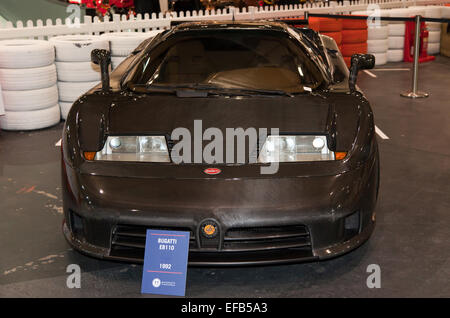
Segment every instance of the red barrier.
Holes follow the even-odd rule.
[[[404,62],[413,62],[414,58],[414,43],[415,21],[406,21],[405,23],[406,29],[405,33],[404,52]],[[419,59],[419,63],[435,60],[435,56],[430,56],[427,54],[428,40],[428,32],[426,29],[425,22],[422,21],[420,24],[420,46],[419,53],[420,51]]]

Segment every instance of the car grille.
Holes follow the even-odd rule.
[[[190,249],[196,247],[196,243],[195,236],[189,228],[173,228],[149,226],[127,225],[117,225],[113,231],[110,255],[118,258],[142,260],[144,259],[145,246],[146,242],[146,230],[148,229],[176,231],[183,231],[190,232]]]
[[[302,248],[311,249],[311,242],[309,233],[307,227],[303,225],[296,225],[294,226],[262,227],[246,228],[233,228],[228,230],[225,235],[222,249],[225,251],[237,251],[241,252],[246,251],[253,251],[273,249],[285,249]]]
[[[218,252],[222,252],[228,255],[246,253],[256,253],[270,250],[276,253],[294,253],[303,257],[308,257],[312,256],[311,242],[309,232],[306,226],[302,225],[267,227],[237,228],[228,229],[223,236],[223,240],[221,243],[214,240],[213,244],[205,244],[203,236],[199,245],[197,241],[196,236],[192,230],[188,228],[183,228],[128,225],[117,225],[114,230],[112,237],[110,255],[118,259],[142,261],[144,256],[147,229],[182,231],[190,232],[190,259],[199,256],[207,258]]]

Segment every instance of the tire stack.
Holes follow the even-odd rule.
[[[99,36],[81,35],[70,35],[66,36],[57,36],[48,41],[54,45],[56,54],[56,65],[58,81],[59,98],[59,102],[61,109],[61,116],[65,120],[72,105],[80,96],[99,83],[101,79],[100,67],[91,62],[91,51],[94,49],[105,49],[109,50],[109,44],[107,40]]]
[[[387,63],[387,52],[389,44],[389,30],[387,21],[378,21],[372,20],[368,25],[367,53],[373,54],[375,57],[375,65],[383,65]],[[370,16],[375,12],[371,11],[356,11],[351,14],[356,15]],[[387,16],[387,10],[380,10],[380,16]]]
[[[145,40],[153,37],[164,30],[154,30],[156,31],[142,32],[115,32],[102,34],[102,37],[110,42],[111,52],[111,68],[114,69],[129,55],[133,52],[135,48]]]
[[[427,53],[430,55],[434,55],[439,54],[440,50],[441,30],[441,23],[437,22],[426,22],[426,26],[429,33],[428,40],[428,44]],[[442,7],[438,6],[427,6],[424,8],[425,12],[425,17],[432,18],[442,18]]]
[[[2,94],[1,84],[0,86],[0,116],[1,116],[5,115],[5,111],[3,99]],[[1,130],[1,126],[0,128]]]
[[[405,28],[405,22],[389,21],[389,47],[387,55],[388,62],[399,62],[403,61],[404,57]],[[410,17],[410,11],[406,7],[401,9],[391,9],[389,12],[390,17]]]
[[[348,67],[350,67],[350,62],[352,54],[363,53],[367,53],[367,43],[368,35],[367,24],[367,20],[362,20],[342,19],[342,47],[341,51],[345,61]]]
[[[441,37],[440,54],[447,57],[450,57],[450,30],[449,23],[442,23],[441,28]],[[450,4],[449,4],[443,7],[442,6],[441,17],[446,19],[450,19]]]
[[[320,18],[314,17],[310,17],[308,20],[308,28],[309,28],[317,32],[321,31],[320,30]],[[299,25],[299,27],[303,27],[305,26]]]
[[[340,51],[342,51],[342,20],[340,19],[328,18],[319,18],[318,21],[316,20],[313,22],[316,28],[318,27],[319,29],[319,33],[324,35],[329,36],[334,39]]]
[[[60,109],[58,103],[58,92],[56,84],[57,77],[55,63],[54,65],[55,55],[53,46],[46,41],[34,40],[8,40],[0,42],[0,85],[2,89],[2,95],[5,111],[5,115],[0,117],[0,128],[7,130],[29,130],[45,128],[59,123],[60,119]]]

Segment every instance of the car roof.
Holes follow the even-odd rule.
[[[298,40],[304,46],[309,47],[309,51],[307,54],[312,56],[315,55],[317,56],[324,53],[319,51],[318,47],[312,47],[315,40],[311,41],[311,39],[306,40],[308,37],[303,34],[304,30],[313,31],[306,28],[297,32],[290,28],[288,24],[278,21],[255,20],[223,21],[212,20],[208,21],[179,21],[181,23],[162,33],[155,37],[154,41],[150,41],[144,45],[144,51],[148,51],[151,47],[159,45],[160,43],[177,34],[182,34],[183,32],[196,33],[200,35],[201,31],[214,30],[218,31],[225,30],[254,30],[278,32],[292,36],[292,34],[297,34]],[[332,79],[332,77],[326,64],[326,61],[321,61],[315,58],[315,62],[326,78]]]
[[[255,20],[247,21],[209,21],[187,22],[182,23],[176,26],[171,30],[175,31],[173,32],[190,30],[221,29],[256,29],[278,31],[286,32],[288,28],[287,24],[281,22],[273,21]]]

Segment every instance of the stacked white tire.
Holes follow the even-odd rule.
[[[352,15],[366,15],[369,17],[375,17],[372,19],[368,20],[368,32],[367,49],[367,53],[373,54],[375,57],[375,65],[383,65],[387,63],[387,57],[389,32],[388,23],[385,21],[376,20],[376,16],[378,15],[381,17],[385,16],[389,16],[386,10],[380,10],[376,12],[372,11],[356,11],[352,12]]]
[[[389,41],[387,54],[387,58],[388,62],[398,62],[403,61],[404,55],[405,29],[405,22],[390,21],[388,26],[389,30]],[[389,10],[390,17],[410,17],[410,10],[406,8],[396,9]]]
[[[427,53],[430,55],[434,55],[439,53],[440,51],[441,27],[441,23],[437,22],[426,22],[426,26],[429,33]],[[425,17],[432,18],[442,18],[443,10],[446,7],[438,6],[425,6]]]
[[[57,78],[56,69],[54,62],[55,58],[54,47],[46,41],[32,40],[7,40],[5,41],[0,41],[0,81],[1,91],[5,112],[5,116],[0,116],[0,128],[7,130],[29,130],[45,128],[59,123],[60,119],[60,109],[58,103],[58,95],[56,83]]]
[[[84,35],[71,35],[67,36],[58,36],[48,40],[55,46],[56,58],[56,65],[58,80],[59,102],[61,110],[61,116],[65,120],[72,105],[80,96],[99,83],[101,79],[100,67],[91,62],[91,51],[95,49],[105,49],[109,50],[109,42],[104,38],[98,36]]]
[[[120,32],[106,33],[101,36],[106,39],[110,42],[111,52],[111,66],[113,70],[129,55],[133,52],[135,48],[139,46],[145,39],[151,38],[155,36],[164,30],[154,30],[156,31],[142,32]]]
[[[0,86],[0,116],[1,116],[5,115],[5,111],[3,99],[2,94],[1,84]]]

